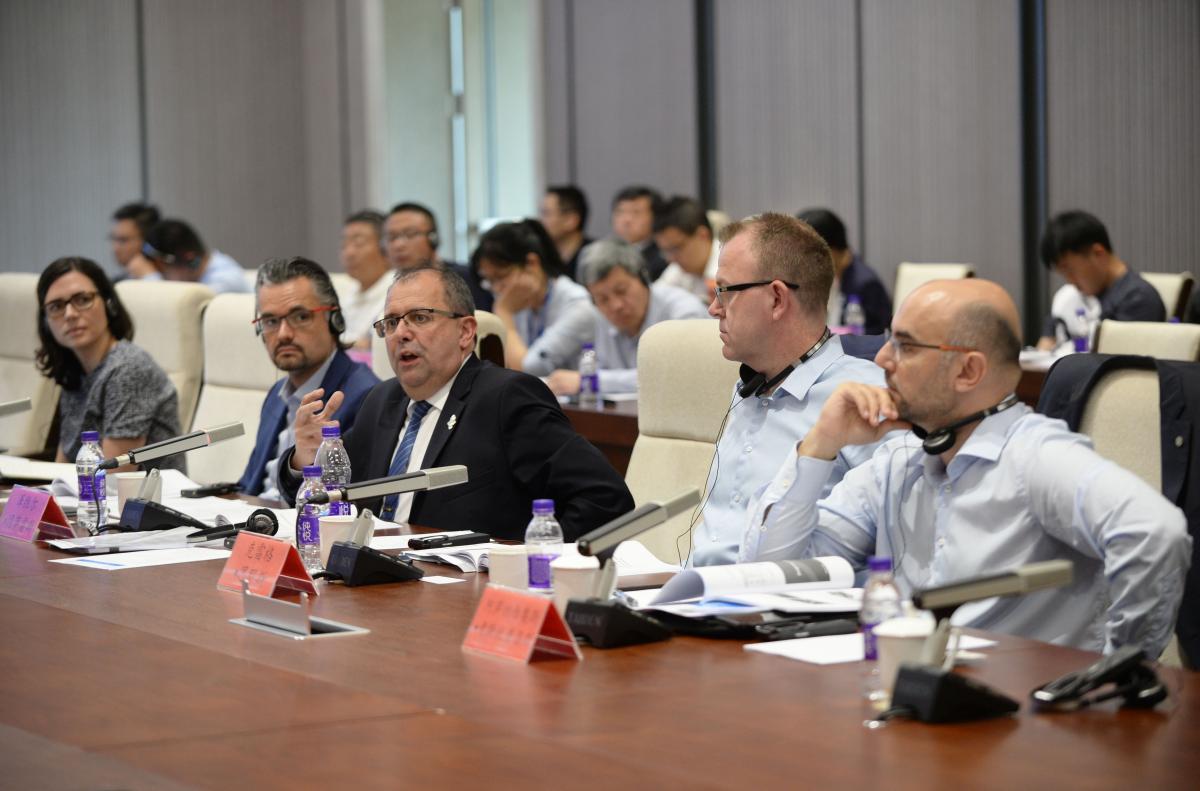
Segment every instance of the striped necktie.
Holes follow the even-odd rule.
[[[432,406],[426,401],[419,401],[414,404],[405,432],[388,471],[388,476],[394,476],[406,472],[422,419]],[[394,518],[398,504],[399,494],[393,494],[385,497],[379,518],[390,521]]]

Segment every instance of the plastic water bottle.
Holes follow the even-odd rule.
[[[844,316],[845,324],[852,335],[863,335],[865,332],[865,313],[862,306],[860,296],[852,294],[847,296],[844,312]]]
[[[1080,353],[1089,351],[1089,338],[1090,330],[1085,309],[1081,307],[1076,309],[1076,334],[1073,341],[1075,351]]]
[[[322,468],[322,481],[326,491],[331,493],[348,485],[351,480],[351,467],[348,455],[340,437],[340,429],[336,426],[327,426],[322,428],[323,440],[316,453],[316,464]],[[351,511],[349,502],[330,502],[322,511],[322,515],[349,515]]]
[[[99,431],[84,431],[81,435],[82,444],[76,458],[79,499],[76,517],[78,528],[94,535],[106,525],[106,472],[96,468],[104,459],[100,446]]]
[[[551,562],[563,552],[563,532],[554,515],[554,501],[550,499],[533,500],[533,517],[526,530],[525,540],[528,563],[528,577],[530,590],[547,594],[552,591]]]
[[[580,382],[579,401],[581,407],[598,408],[601,402],[601,398],[597,368],[597,358],[593,343],[585,343],[582,348],[582,352],[579,365]]]
[[[893,579],[891,558],[886,557],[871,557],[868,561],[869,576],[864,590],[859,619],[864,642],[864,658],[868,664],[864,682],[864,697],[877,702],[887,697],[887,686],[879,676],[878,659],[874,628],[885,621],[902,615],[901,595]]]
[[[321,505],[308,502],[312,497],[325,490],[322,480],[322,467],[315,465],[303,467],[304,479],[296,498],[297,513],[296,532],[296,544],[302,561],[309,572],[321,570],[319,523],[322,509]]]

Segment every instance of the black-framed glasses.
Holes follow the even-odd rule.
[[[378,337],[384,338],[394,333],[402,322],[412,329],[417,330],[430,326],[438,316],[456,319],[466,317],[462,314],[435,308],[415,308],[401,315],[388,315],[372,324]]]
[[[73,306],[78,313],[90,309],[99,293],[91,290],[91,292],[79,292],[64,300],[54,300],[43,305],[48,317],[59,319],[65,312],[67,305]]]
[[[893,355],[899,360],[904,353],[912,349],[931,349],[943,352],[960,353],[979,351],[972,347],[948,344],[936,344],[924,343],[912,340],[906,337],[902,338],[892,334],[891,329],[884,332],[885,344],[891,345]]]
[[[256,333],[260,335],[272,335],[278,332],[284,321],[294,330],[300,330],[308,328],[312,323],[316,314],[335,310],[335,306],[321,306],[314,308],[296,307],[284,316],[267,315],[257,317],[250,322],[255,325]]]
[[[768,280],[758,281],[715,287],[715,295],[722,308],[728,308],[725,294],[731,294],[757,287],[769,285],[775,282],[779,282],[791,290],[797,290],[800,285],[784,281],[776,279]]]

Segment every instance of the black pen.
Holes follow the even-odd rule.
[[[484,543],[490,543],[491,537],[487,534],[475,532],[461,535],[439,535],[409,539],[409,549],[433,549],[446,547]]]

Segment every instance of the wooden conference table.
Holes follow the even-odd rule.
[[[1200,773],[1200,675],[1163,669],[1174,697],[1161,711],[1117,711],[1109,706],[1072,714],[1034,715],[1023,705],[1030,688],[1093,660],[1089,653],[1004,636],[973,675],[1024,702],[1017,717],[942,727],[910,722],[864,727],[871,712],[859,698],[859,665],[818,666],[744,652],[740,642],[693,638],[607,651],[585,648],[582,663],[558,660],[525,665],[461,653],[460,644],[487,577],[427,566],[429,573],[465,577],[466,583],[441,585],[418,582],[350,589],[324,583],[313,613],[372,629],[370,634],[297,642],[229,624],[240,612],[240,596],[215,589],[221,560],[110,572],[46,563],[56,552],[0,538],[0,785],[7,788],[394,788],[398,787],[643,788],[794,788],[1193,788]]]

